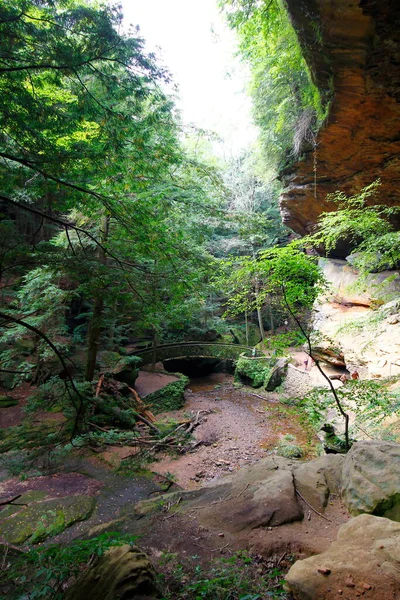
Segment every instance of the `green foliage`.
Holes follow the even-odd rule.
[[[279,442],[276,450],[277,454],[286,458],[299,458],[303,457],[304,453],[303,449],[299,445],[295,443],[295,437],[290,434],[285,434]]]
[[[259,164],[260,160],[256,152],[252,149],[226,160],[222,165],[222,174],[225,186],[225,212],[223,221],[215,225],[209,248],[213,255],[219,257],[246,255],[287,241],[289,231],[282,224],[278,203],[281,187],[276,181],[265,183]]]
[[[76,578],[95,556],[100,556],[109,548],[126,544],[134,545],[137,538],[131,535],[123,535],[119,533],[106,533],[89,540],[83,540],[75,541],[68,546],[52,545],[36,549],[32,548],[22,555],[7,561],[7,568],[3,570],[2,585],[7,587],[7,598],[14,600],[41,598],[51,600],[61,600],[64,596],[64,583],[71,583],[71,578]]]
[[[240,54],[250,65],[252,76],[250,90],[253,100],[255,120],[261,131],[260,142],[263,159],[273,169],[281,168],[301,153],[305,144],[315,144],[315,136],[325,117],[325,113],[318,90],[313,83],[295,32],[289,18],[285,4],[280,0],[262,0],[258,2],[250,0],[220,0],[220,4],[224,8],[229,25],[238,32],[240,45]]]
[[[241,355],[236,363],[235,374],[235,382],[241,382],[254,388],[258,388],[264,385],[270,374],[271,370],[270,360],[266,357],[260,358],[254,358]]]
[[[273,336],[267,337],[264,339],[263,344],[266,350],[277,356],[284,356],[288,354],[289,348],[301,346],[306,340],[306,339],[302,332],[298,330],[292,330],[286,333],[280,333]]]
[[[205,247],[209,234],[208,218],[218,218],[217,206],[222,193],[217,169],[192,149],[184,149],[178,116],[171,100],[162,89],[170,77],[144,49],[144,41],[135,29],[123,34],[121,7],[69,0],[60,3],[40,0],[17,0],[11,4],[3,3],[0,27],[3,62],[0,68],[0,116],[4,128],[0,143],[0,181],[6,214],[0,213],[0,263],[0,277],[9,278],[11,289],[0,298],[0,333],[5,345],[1,347],[0,363],[11,370],[23,368],[23,376],[15,375],[15,383],[34,370],[35,383],[46,383],[29,404],[33,411],[60,403],[68,419],[89,407],[72,380],[61,394],[59,381],[51,377],[68,369],[57,364],[77,350],[81,357],[86,353],[75,346],[87,343],[87,357],[92,358],[102,344],[113,350],[124,340],[143,334],[161,338],[165,330],[185,331],[194,311],[200,312],[208,293],[208,281],[212,259]],[[26,336],[27,327],[35,344],[26,368],[14,346]],[[66,364],[78,381],[94,378],[93,369],[76,368],[67,359]]]
[[[234,315],[252,311],[266,303],[272,300],[279,302],[283,308],[298,310],[302,308],[310,308],[322,288],[324,281],[314,256],[306,255],[297,242],[289,245],[281,248],[277,247],[261,252],[257,258],[246,257],[235,263],[231,261],[224,261],[222,274],[220,278],[220,285],[225,287],[229,296],[227,303],[227,314]]]
[[[193,564],[176,564],[176,555],[166,555],[162,556],[163,570],[167,572],[162,581],[168,583],[168,590],[162,600],[247,600],[282,599],[289,598],[283,590],[284,572],[278,567],[268,567],[258,559],[245,551],[240,551],[227,558],[215,559],[212,566],[204,567],[196,563],[198,559],[197,555],[192,557]]]
[[[189,378],[182,374],[178,373],[174,374],[179,377],[179,381],[174,381],[169,383],[161,389],[151,393],[146,396],[145,399],[146,404],[150,406],[151,410],[156,413],[177,410],[183,406],[184,400],[184,391],[189,382]]]
[[[400,393],[399,389],[391,391],[387,388],[391,384],[391,379],[378,381],[368,380],[350,380],[343,386],[337,389],[336,392],[342,405],[348,410],[354,411],[356,415],[355,423],[351,428],[351,434],[354,439],[371,439],[387,439],[393,441],[399,441],[398,425],[395,421],[387,424],[383,423],[387,417],[400,416]],[[336,409],[334,399],[327,388],[318,388],[311,392],[297,403],[297,407],[304,413],[308,421],[317,432],[326,422],[327,411]]]
[[[395,231],[390,219],[399,213],[399,208],[376,204],[367,206],[368,201],[378,195],[380,183],[378,179],[353,196],[346,196],[344,192],[338,191],[327,196],[327,200],[337,205],[337,209],[332,212],[326,212],[322,214],[317,225],[316,232],[305,240],[315,247],[323,245],[328,254],[334,250],[340,242],[344,242],[352,247],[352,263],[363,272],[374,272],[397,267],[400,262],[400,233]]]

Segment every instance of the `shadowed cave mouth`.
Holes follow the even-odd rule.
[[[165,360],[163,364],[166,371],[174,373],[179,372],[191,378],[203,377],[215,373],[219,373],[223,372],[233,374],[235,367],[235,361],[230,359],[207,358],[195,357],[189,358],[177,358]]]

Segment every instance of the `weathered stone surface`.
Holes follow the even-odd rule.
[[[344,368],[346,365],[343,353],[339,345],[337,345],[335,341],[330,338],[317,336],[311,338],[312,344],[312,356],[317,360],[321,360],[335,366]]]
[[[180,510],[195,510],[201,524],[234,533],[266,526],[275,526],[303,519],[303,512],[294,489],[292,468],[296,461],[289,460],[281,457],[269,457],[249,466],[243,467],[236,473],[211,483],[197,491],[182,492],[163,496],[162,503],[169,502],[173,505],[177,499],[183,500]],[[163,508],[159,501],[152,500],[139,503],[135,508],[135,512],[141,515],[146,514],[157,508]]]
[[[294,398],[299,398],[303,397],[313,390],[315,385],[311,379],[309,371],[302,370],[289,363],[288,365],[286,377],[283,383],[283,391],[288,395]]]
[[[357,372],[361,379],[384,377],[400,374],[400,316],[399,312],[400,278],[395,271],[387,271],[371,276],[367,281],[363,281],[363,294],[355,291],[354,285],[357,281],[358,273],[344,261],[336,260],[322,260],[323,270],[329,282],[333,298],[320,298],[315,307],[313,323],[313,329],[316,334],[316,354],[322,359],[338,365],[343,364],[350,373]],[[383,302],[379,309],[375,307]],[[336,349],[331,359],[332,350]]]
[[[342,498],[351,514],[369,513],[400,521],[400,445],[395,443],[376,441],[363,441],[354,444],[350,451],[346,456],[342,472]]]
[[[268,391],[273,391],[279,386],[280,386],[283,380],[286,373],[288,362],[289,359],[285,358],[280,358],[277,362],[273,368],[271,373],[265,382],[265,389]]]
[[[250,466],[243,467],[236,473],[214,482],[196,491],[182,492],[166,495],[161,499],[140,502],[135,508],[135,512],[142,516],[160,508],[168,502],[173,507],[178,501],[177,510],[182,511],[195,511],[200,523],[205,526],[232,533],[236,533],[268,526],[277,526],[303,519],[303,512],[296,488],[310,502],[319,507],[322,512],[331,493],[338,493],[340,474],[344,457],[329,455],[308,463],[304,463],[280,457],[268,457]]]
[[[332,259],[320,259],[318,264],[322,271],[324,276],[329,284],[329,288],[332,293],[334,302],[347,306],[351,305],[368,306],[368,307],[390,302],[390,306],[387,310],[393,311],[396,306],[399,313],[400,279],[398,272],[393,270],[386,270],[379,273],[374,273],[362,278],[362,283],[361,285],[359,272],[350,264],[351,255],[346,260]],[[389,314],[395,314],[394,311]]]
[[[149,598],[157,598],[161,597],[161,591],[156,581],[156,573],[147,555],[135,546],[126,545],[112,548],[106,552],[98,560],[93,567],[89,568],[86,572],[66,594],[66,600],[87,600],[91,598],[98,600],[137,600]]]
[[[325,553],[295,562],[286,576],[287,588],[297,600],[351,600],[362,597],[371,600],[397,600],[400,596],[400,524],[387,519],[368,515],[360,515],[340,527],[337,539]]]
[[[285,224],[301,234],[309,231],[323,211],[334,211],[337,205],[326,201],[326,194],[340,189],[351,194],[380,177],[382,181],[380,201],[388,205],[398,205],[400,184],[400,141],[398,124],[400,117],[400,72],[399,66],[400,46],[400,5],[392,0],[362,0],[335,0],[326,2],[287,0],[289,12],[317,84],[324,98],[332,97],[328,120],[317,136],[316,169],[316,190],[314,184],[314,157],[312,147],[305,151],[305,159],[293,166],[284,176],[285,191],[281,199],[281,210]],[[349,246],[343,248],[344,253],[348,252]]]
[[[294,468],[294,479],[296,487],[305,499],[315,508],[321,512],[326,507],[330,494],[339,494],[344,457],[338,454],[329,454],[310,462],[300,464]]]
[[[33,502],[26,507],[19,507],[11,516],[7,516],[0,521],[0,536],[12,544],[21,544],[25,542],[32,543],[38,543],[44,540],[48,537],[58,534],[75,522],[87,519],[93,511],[95,506],[95,502],[94,498],[85,496],[69,496],[69,497],[53,499],[37,502]],[[3,513],[0,513],[1,520]],[[3,514],[9,514],[9,512]]]

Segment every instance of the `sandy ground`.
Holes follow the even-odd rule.
[[[260,460],[270,453],[283,434],[290,433],[295,436],[299,444],[304,440],[304,431],[299,422],[278,408],[278,394],[261,392],[247,388],[238,389],[234,387],[232,376],[222,373],[215,373],[197,380],[192,379],[190,385],[185,394],[186,401],[182,410],[162,414],[161,418],[179,421],[195,415],[200,411],[201,423],[195,430],[194,437],[198,446],[192,451],[176,458],[166,454],[154,465],[153,470],[159,473],[172,475],[175,482],[184,489],[195,489],[201,487],[204,483],[224,476],[247,464]]]

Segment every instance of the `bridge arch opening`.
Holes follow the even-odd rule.
[[[163,362],[164,369],[169,372],[179,372],[191,378],[204,377],[213,373],[218,373],[223,372],[233,374],[235,369],[235,361],[231,359],[224,359],[204,357],[182,357],[178,358],[165,359]]]

